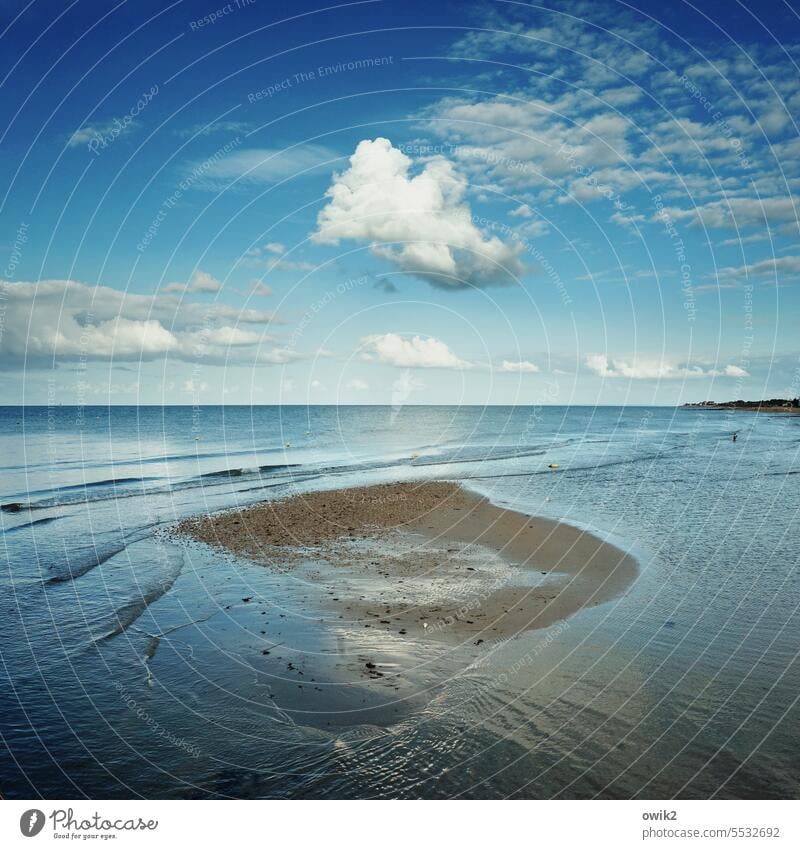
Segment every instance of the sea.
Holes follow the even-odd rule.
[[[800,728],[800,416],[667,407],[187,406],[0,407],[0,791],[5,798],[797,798],[800,792],[797,739]],[[169,534],[180,519],[319,489],[420,480],[455,480],[501,506],[582,526],[635,556],[639,575],[621,596],[556,623],[491,645],[482,653],[437,648],[423,636],[403,640],[316,608],[312,588],[291,569],[255,563]],[[365,654],[385,658],[405,686],[398,691],[357,675]]]

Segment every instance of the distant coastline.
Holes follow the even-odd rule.
[[[729,410],[750,412],[781,413],[800,414],[800,398],[791,399],[773,398],[759,401],[749,401],[741,400],[721,402],[707,401],[683,404],[682,408],[718,410]]]

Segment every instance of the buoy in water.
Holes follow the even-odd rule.
[[[552,469],[556,469],[558,468],[558,464],[554,463],[550,463],[552,464],[549,464],[548,468]]]

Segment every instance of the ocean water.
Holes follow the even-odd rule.
[[[796,739],[800,717],[800,547],[800,417],[666,408],[466,407],[110,407],[0,408],[0,661],[0,787],[5,797],[529,797],[536,798],[797,797],[800,786]],[[272,569],[169,538],[162,530],[183,517],[319,488],[420,479],[454,479],[507,507],[584,526],[637,556],[640,576],[622,597],[475,654],[423,645],[389,644],[387,636],[317,610],[309,583],[290,570]],[[366,683],[357,671],[365,653],[391,659],[403,690]]]

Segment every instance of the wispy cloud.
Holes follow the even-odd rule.
[[[251,122],[223,120],[206,123],[197,123],[174,131],[176,135],[183,137],[206,136],[219,133],[236,134],[243,134],[251,130],[254,126]]]
[[[265,273],[281,270],[286,271],[313,271],[316,267],[313,263],[303,260],[290,258],[286,255],[284,246],[280,243],[272,242],[260,247],[256,246],[248,250],[238,264],[250,268],[265,269]]]
[[[332,170],[340,156],[335,151],[320,145],[309,144],[291,148],[257,148],[241,149],[217,160],[205,168],[205,179],[217,187],[220,183],[227,184],[237,181],[241,184],[256,183],[275,183],[285,178],[305,176],[319,170]]]
[[[715,200],[694,208],[667,207],[664,212],[675,221],[687,220],[695,227],[703,226],[715,228],[741,229],[755,226],[762,228],[792,224],[796,225],[798,213],[800,209],[800,196],[785,195],[770,197],[731,197],[724,200]]]
[[[85,125],[74,132],[67,140],[67,146],[73,148],[88,145],[102,139],[117,138],[134,132],[140,125],[137,121],[130,119],[119,119],[115,118],[108,121]]]
[[[800,256],[787,256],[783,257],[773,257],[737,267],[729,267],[720,269],[718,273],[719,278],[732,277],[737,278],[763,276],[779,276],[794,277],[800,274]]]
[[[499,367],[498,366],[497,371],[509,373],[538,373],[540,370],[538,366],[531,362],[526,360],[516,361],[518,360],[503,360]]]
[[[747,230],[796,230],[800,180],[800,155],[792,120],[800,105],[795,74],[784,48],[755,41],[741,45],[713,39],[705,43],[701,62],[689,47],[665,35],[661,26],[611,4],[579,4],[569,16],[555,8],[494,6],[483,11],[482,26],[458,39],[450,48],[452,58],[525,65],[533,73],[513,89],[494,84],[495,94],[449,95],[432,103],[423,113],[418,147],[440,147],[475,184],[526,198],[526,203],[614,203],[612,221],[629,229],[664,223],[652,213],[652,196],[662,194],[671,220],[699,227],[742,229],[745,242],[760,238]],[[635,195],[642,189],[650,196],[643,202]],[[524,217],[524,205],[510,214]]]

